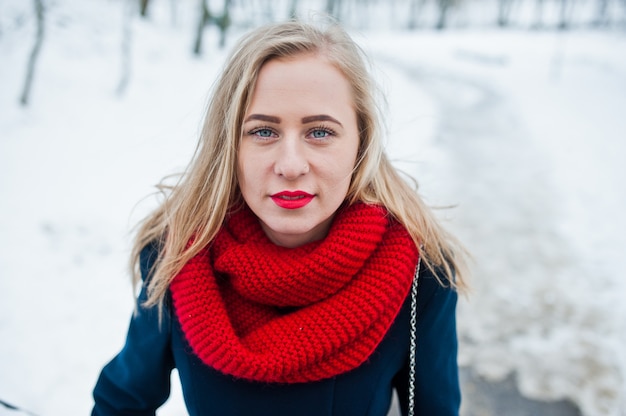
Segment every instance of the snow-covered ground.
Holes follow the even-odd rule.
[[[435,205],[459,204],[444,214],[475,256],[473,294],[459,307],[460,361],[490,379],[500,379],[515,370],[521,391],[531,397],[549,399],[570,398],[588,415],[626,415],[626,283],[622,275],[626,264],[626,221],[621,214],[626,205],[626,188],[620,182],[626,177],[626,121],[621,113],[626,106],[626,38],[623,33],[529,33],[459,32],[455,33],[377,36],[367,43],[381,61],[399,73],[393,76],[394,85],[404,78],[417,82],[432,99],[432,108],[420,109],[410,103],[411,97],[403,93],[405,119],[395,120],[394,128],[406,128],[392,134],[392,152],[407,158],[406,147],[413,124],[432,123],[436,125],[428,150],[433,156],[417,152],[410,156],[418,161],[412,172],[422,180],[424,194]]]
[[[626,188],[620,183],[626,176],[626,34],[622,32],[528,32],[467,29],[442,32],[363,32],[354,34],[371,55],[389,102],[389,151],[399,166],[418,178],[423,195],[432,205],[457,207],[438,211],[474,254],[472,292],[459,306],[460,361],[484,376],[497,380],[515,371],[521,392],[535,398],[569,398],[588,415],[626,416],[626,270],[626,222],[621,214],[626,205]],[[29,108],[17,105],[34,28],[29,4],[16,0],[0,4],[0,398],[45,416],[89,413],[93,385],[102,365],[120,349],[133,305],[126,267],[132,225],[154,205],[153,186],[165,175],[182,171],[194,148],[207,95],[225,54],[216,48],[217,32],[208,31],[202,59],[190,56],[193,32],[185,23],[193,20],[181,7],[176,24],[170,23],[167,4],[148,21],[132,20],[132,77],[124,95],[115,94],[122,65],[120,58],[123,11],[118,1],[55,2],[50,14]],[[179,395],[160,414],[182,414]]]

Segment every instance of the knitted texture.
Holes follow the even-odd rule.
[[[418,257],[418,250],[404,227],[390,219],[385,210],[374,205],[356,204],[340,211],[336,216],[327,238],[292,249],[274,245],[264,234],[256,217],[247,209],[235,213],[219,233],[211,246],[192,258],[175,278],[170,287],[175,311],[187,340],[195,354],[206,364],[224,373],[243,379],[268,382],[295,383],[325,379],[353,369],[365,362],[382,340],[398,313],[409,291]]]

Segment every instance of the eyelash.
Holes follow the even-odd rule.
[[[261,131],[266,130],[270,131],[273,134],[277,134],[274,129],[268,126],[261,126],[253,129],[248,132],[249,135],[256,136],[256,138],[264,140],[270,139],[272,137],[268,137],[258,136],[257,133]]]
[[[320,138],[320,139],[324,139],[330,136],[335,136],[336,132],[332,129],[327,126],[323,125],[319,125],[319,126],[313,128],[308,131],[307,136],[311,134],[316,131],[322,131],[326,133],[328,134],[324,138]]]

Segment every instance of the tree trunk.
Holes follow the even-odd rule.
[[[594,22],[592,23],[596,26],[602,26],[607,25],[608,21],[607,14],[608,4],[608,0],[599,0],[598,4],[596,17]]]
[[[498,25],[501,27],[506,27],[509,23],[510,13],[512,6],[512,0],[499,0],[498,5],[499,5],[498,12],[499,10],[498,17]]]
[[[439,17],[438,21],[436,25],[436,29],[441,30],[445,29],[447,22],[447,15],[449,8],[451,4],[451,0],[438,0],[439,12]]]
[[[209,9],[207,4],[207,0],[200,0],[200,6],[201,8],[200,13],[200,17],[198,23],[193,51],[195,55],[201,55],[202,51],[202,45],[204,28],[211,17]]]
[[[326,3],[326,13],[329,15],[334,17],[339,21],[341,16],[340,15],[341,0],[327,0]]]
[[[560,16],[559,29],[564,30],[568,28],[569,24],[569,10],[570,2],[567,0],[561,0]]]
[[[230,16],[230,10],[231,0],[224,0],[224,8],[221,18],[215,19],[220,32],[219,48],[224,48],[226,41],[226,33],[231,23]]]
[[[298,14],[298,0],[291,0],[289,14],[290,19],[294,19],[297,18]]]
[[[42,0],[34,0],[34,4],[37,21],[37,27],[36,38],[28,61],[25,81],[20,100],[21,105],[25,106],[28,104],[34,76],[35,68],[44,37],[44,8]]]
[[[143,17],[147,17],[147,12],[149,4],[149,0],[140,0],[140,15]]]

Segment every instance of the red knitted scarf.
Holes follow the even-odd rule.
[[[284,248],[271,243],[262,230],[256,217],[247,209],[233,215],[208,249],[203,250],[186,264],[170,286],[176,314],[192,350],[206,364],[224,373],[245,379],[268,382],[298,383],[323,379],[354,369],[367,360],[389,329],[409,292],[418,256],[418,250],[404,227],[390,219],[384,209],[371,205],[355,204],[338,212],[326,239],[295,248]]]

